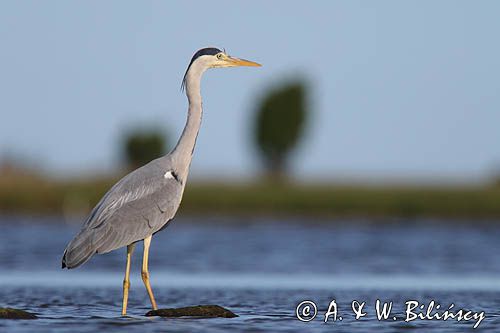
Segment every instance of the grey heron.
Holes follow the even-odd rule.
[[[151,302],[152,308],[156,310],[157,306],[149,280],[148,264],[149,250],[153,235],[163,229],[174,217],[181,202],[202,118],[202,100],[200,88],[202,74],[209,68],[215,68],[245,66],[261,66],[258,63],[230,56],[217,48],[204,48],[195,53],[186,71],[182,82],[188,101],[187,120],[183,131],[175,147],[169,154],[154,160],[123,177],[107,192],[90,213],[81,229],[66,247],[62,260],[62,268],[75,268],[85,263],[95,254],[106,253],[127,245],[125,277],[123,283],[122,315],[126,315],[129,289],[130,285],[129,278],[131,257],[136,243],[142,240],[144,244],[142,268],[142,278]]]

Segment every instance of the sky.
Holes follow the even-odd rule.
[[[389,178],[393,177],[474,180],[483,179],[500,167],[500,46],[498,42],[500,1],[232,1],[0,1],[0,156],[15,156],[25,159],[40,169],[55,175],[73,175],[111,170],[120,163],[120,137],[127,128],[154,125],[163,127],[175,143],[185,123],[187,101],[179,88],[186,67],[195,50],[208,46],[224,47],[229,54],[263,63],[263,68],[236,68],[211,70],[205,74],[202,86],[204,116],[192,168],[192,175],[202,178],[219,177],[239,179],[257,177],[261,166],[252,141],[252,127],[257,100],[271,87],[290,78],[303,77],[309,82],[310,117],[304,140],[292,156],[292,174],[298,179]]]

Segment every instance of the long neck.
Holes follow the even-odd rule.
[[[179,169],[178,171],[186,174],[187,175],[199,130],[201,125],[202,115],[202,101],[200,89],[201,77],[205,69],[201,66],[192,66],[186,75],[186,93],[189,104],[186,124],[179,140],[177,144],[172,152],[172,156],[177,163]]]

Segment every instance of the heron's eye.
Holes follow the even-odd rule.
[[[220,59],[218,60],[222,59],[223,56],[220,52],[217,56],[217,59]]]

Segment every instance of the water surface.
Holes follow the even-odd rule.
[[[337,221],[320,224],[305,220],[281,221],[257,221],[236,219],[210,220],[180,219],[153,239],[150,262],[152,284],[160,307],[177,307],[201,304],[220,304],[241,316],[234,319],[177,319],[147,318],[142,315],[149,310],[149,302],[140,278],[141,245],[137,247],[133,261],[129,313],[127,318],[120,317],[121,297],[125,250],[121,249],[105,255],[96,256],[84,266],[75,270],[60,270],[60,259],[64,248],[79,226],[67,225],[57,219],[37,219],[2,217],[0,221],[0,305],[26,309],[38,314],[41,319],[34,321],[16,321],[0,320],[0,331],[17,332],[122,332],[251,331],[274,332],[283,331],[342,332],[365,331],[396,332],[409,328],[421,328],[424,332],[472,330],[473,322],[415,320],[405,323],[405,301],[414,300],[427,304],[433,299],[446,309],[452,303],[458,308],[485,312],[486,317],[479,327],[492,331],[500,329],[500,228],[492,224],[445,224],[434,221],[397,221],[393,224],[365,224]],[[318,305],[318,316],[306,324],[296,319],[295,308],[303,300],[312,300]],[[390,321],[378,321],[375,317],[374,305],[377,299],[395,302]],[[343,321],[323,323],[323,315],[334,298]],[[367,316],[356,322],[350,305],[353,300],[366,301]]]

